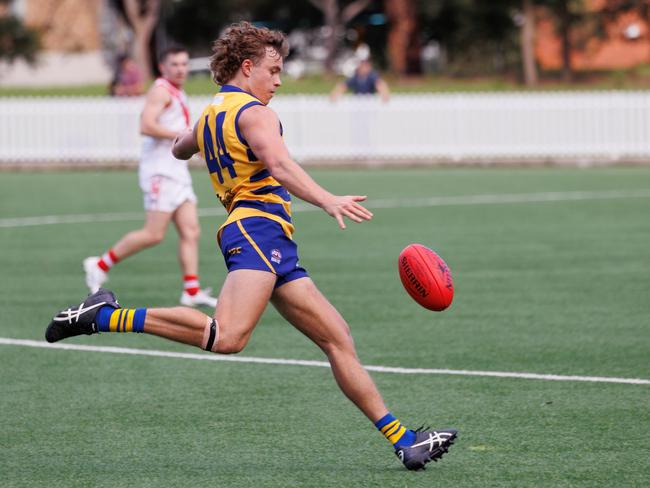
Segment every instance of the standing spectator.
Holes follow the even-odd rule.
[[[390,96],[390,92],[387,84],[373,68],[371,61],[368,59],[361,59],[356,69],[354,75],[349,78],[345,81],[338,82],[330,94],[330,99],[333,101],[337,100],[342,94],[349,90],[354,94],[362,95],[378,93],[383,102],[387,102]]]
[[[129,55],[122,55],[118,57],[116,72],[110,86],[110,94],[113,96],[138,96],[144,94],[144,88],[143,77],[137,64]]]

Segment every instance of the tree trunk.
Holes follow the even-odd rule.
[[[338,0],[309,0],[313,5],[323,12],[325,23],[328,33],[325,41],[325,45],[327,53],[324,66],[327,73],[332,73],[334,69],[334,64],[339,46],[339,41],[346,23],[348,22],[366,8],[370,4],[372,0],[357,0],[349,4],[342,10],[339,5]]]
[[[333,71],[337,48],[340,29],[339,24],[339,8],[337,0],[324,0],[323,9],[324,18],[328,33],[325,42],[326,51],[327,51],[324,65],[326,73],[332,73]]]
[[[535,12],[533,0],[523,0],[523,13],[524,19],[520,34],[520,43],[525,85],[530,87],[538,84],[538,75],[534,52],[535,30]]]
[[[160,0],[143,0],[142,10],[140,0],[123,0],[126,14],[134,33],[134,51],[133,55],[134,59],[140,68],[144,77],[149,80],[153,77],[152,60],[150,55],[149,44],[158,20],[160,8]]]
[[[559,26],[562,50],[562,79],[566,82],[571,82],[573,79],[573,72],[571,60],[571,39],[570,39],[572,19],[568,6],[568,0],[563,0],[559,2],[558,12],[560,25]]]
[[[645,20],[646,24],[646,25],[650,25],[650,0],[646,0],[646,1],[642,3],[640,10],[640,15],[643,20]],[[646,35],[647,40],[648,38],[648,43],[650,43],[650,34],[649,36],[647,32]],[[646,62],[650,61],[650,59],[647,59]]]
[[[414,0],[385,0],[384,6],[390,24],[388,38],[388,47],[389,59],[391,70],[400,75],[405,75],[409,71],[413,71],[413,61],[416,56],[419,61],[419,50],[417,44],[417,18]],[[408,69],[411,64],[411,70]]]

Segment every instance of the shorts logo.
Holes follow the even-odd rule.
[[[153,199],[157,199],[159,195],[161,190],[162,178],[160,177],[153,177],[150,181],[150,198]]]
[[[282,257],[281,253],[279,249],[273,249],[271,252],[271,261],[276,263],[279,264],[281,263]]]
[[[228,250],[227,249],[227,254],[230,255],[240,254],[242,249],[241,247],[236,247]]]

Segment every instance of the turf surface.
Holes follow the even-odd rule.
[[[422,473],[406,472],[371,424],[340,394],[327,368],[244,364],[52,350],[0,345],[0,474],[3,486],[310,486],[650,486],[650,386],[492,378],[372,373],[390,408],[405,424],[459,427],[462,436],[449,454]],[[322,212],[297,212],[295,217],[302,264],[350,323],[363,363],[411,368],[440,368],[639,378],[650,379],[650,197],[595,198],[613,190],[628,192],[650,189],[650,168],[542,169],[464,169],[311,171],[319,181],[336,192],[363,193],[388,208],[376,208],[374,221],[342,231]],[[1,228],[0,337],[40,340],[51,314],[85,295],[80,263],[86,255],[99,253],[139,221],[117,221]],[[141,198],[133,172],[3,173],[0,179],[0,219],[49,215],[140,212]],[[173,306],[181,291],[172,230],[161,245],[117,265],[109,283],[126,306]],[[419,242],[438,250],[454,272],[456,295],[452,308],[438,315],[419,308],[400,287],[396,265],[398,252],[410,242]],[[323,360],[322,354],[269,308],[245,352],[246,356]],[[497,202],[503,195],[586,191],[595,197],[577,201],[414,206],[413,198],[492,194]],[[219,288],[225,268],[214,244],[214,231],[223,217],[202,217],[201,274],[204,284]],[[190,352],[200,351],[153,337],[105,335],[70,339],[70,343]],[[201,207],[217,207],[203,172],[193,173]]]

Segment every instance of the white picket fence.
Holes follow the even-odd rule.
[[[650,160],[650,92],[612,92],[597,92],[441,94],[396,95],[386,104],[373,97],[345,97],[334,104],[323,96],[279,96],[270,104],[278,113],[283,124],[286,142],[293,156],[299,161],[344,162],[359,160],[380,162],[447,161],[550,160]],[[35,98],[0,98],[0,163],[41,162],[101,162],[137,160],[141,144],[138,127],[143,100],[96,97],[57,98]],[[211,97],[191,97],[191,113],[196,118]]]

